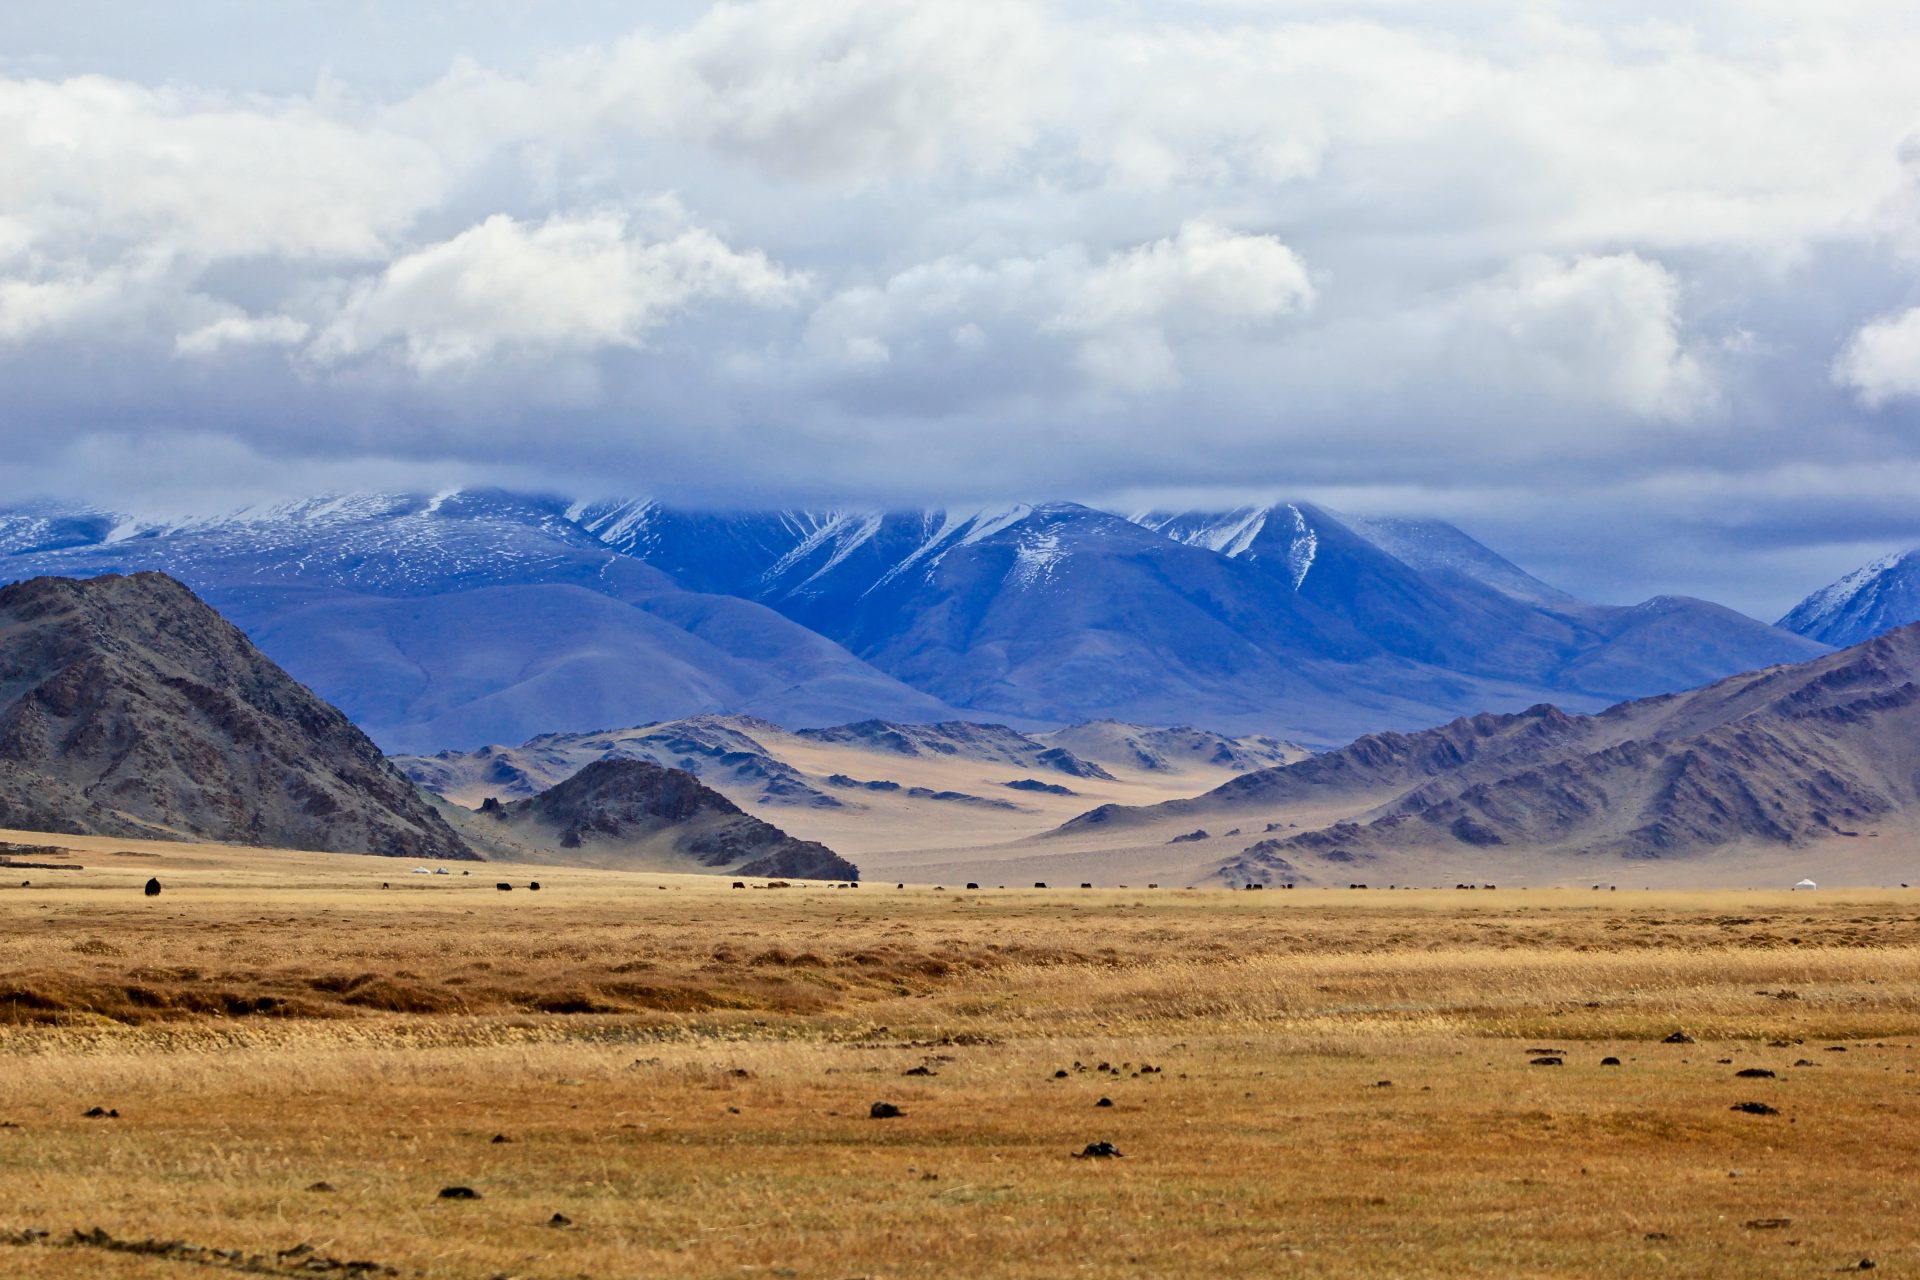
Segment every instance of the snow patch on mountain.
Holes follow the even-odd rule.
[[[1858,643],[1891,628],[1920,620],[1920,550],[1888,552],[1806,597],[1776,625],[1816,640],[1843,646]]]
[[[1065,557],[1058,534],[1050,530],[1024,535],[1016,548],[1015,562],[1004,579],[1008,584],[1023,589],[1031,589],[1053,580],[1056,567]]]
[[[1318,550],[1318,536],[1298,507],[1289,504],[1287,509],[1291,513],[1293,522],[1293,536],[1289,549],[1287,561],[1293,587],[1296,592],[1300,590],[1313,566]]]

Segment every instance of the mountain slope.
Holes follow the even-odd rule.
[[[0,589],[0,826],[129,837],[189,837],[306,849],[438,858],[476,856],[360,730],[263,656],[245,636],[170,577],[149,573],[78,581],[43,577]]]
[[[1889,629],[1920,621],[1920,549],[1890,554],[1869,563],[1805,598],[1779,622],[1780,627],[1828,644],[1853,645]]]
[[[1626,859],[1683,858],[1734,845],[1798,846],[1818,840],[1860,838],[1866,825],[1920,822],[1920,627],[1907,627],[1815,661],[1747,673],[1686,693],[1620,704],[1597,716],[1568,716],[1546,706],[1519,716],[1481,716],[1413,735],[1374,735],[1299,764],[1243,776],[1195,799],[1145,810],[1094,811],[1067,829],[1168,830],[1200,822],[1233,820],[1271,835],[1225,857],[1219,872],[1229,880],[1312,874],[1313,868],[1383,859],[1446,860],[1502,849]]]

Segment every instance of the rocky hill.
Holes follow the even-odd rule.
[[[0,589],[0,826],[80,834],[187,838],[419,858],[470,859],[476,855],[349,719],[289,676],[183,585],[161,573],[79,579],[39,578]]]
[[[745,875],[844,880],[858,879],[858,868],[820,843],[800,840],[747,813],[689,773],[643,760],[599,760],[533,797],[508,803],[488,802],[480,811],[456,811],[456,817],[473,842],[495,856],[545,862],[557,861],[612,868],[728,872]]]
[[[1223,858],[1218,873],[1228,880],[1324,879],[1329,867],[1350,868],[1384,858],[1463,866],[1467,855],[1498,850],[1567,854],[1608,860],[1675,859],[1735,846],[1797,847],[1816,842],[1877,839],[1879,825],[1902,829],[1920,818],[1920,626],[1909,626],[1812,662],[1762,669],[1688,692],[1620,704],[1596,716],[1570,716],[1545,706],[1517,715],[1482,715],[1413,735],[1373,735],[1301,763],[1242,776],[1194,799],[1134,810],[1110,806],[1075,819],[1062,833],[1235,827],[1258,836]]]

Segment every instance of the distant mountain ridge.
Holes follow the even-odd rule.
[[[1665,597],[1633,608],[1590,605],[1566,597],[1444,522],[1353,518],[1302,502],[1216,513],[1115,514],[1069,503],[908,512],[697,512],[646,501],[573,502],[486,489],[426,495],[345,495],[203,519],[143,523],[95,510],[42,505],[0,513],[0,579],[161,567],[195,587],[297,676],[343,708],[387,749],[419,752],[714,713],[747,713],[797,728],[858,722],[1005,721],[1023,729],[1109,718],[1139,725],[1189,724],[1331,746],[1376,729],[1416,730],[1464,713],[1551,701],[1582,711],[1824,651],[1824,645],[1700,601]]]
[[[1631,860],[1686,858],[1736,844],[1798,847],[1817,840],[1877,838],[1876,824],[1920,822],[1920,626],[1908,626],[1814,661],[1753,671],[1689,692],[1627,702],[1594,716],[1572,716],[1546,705],[1516,715],[1482,714],[1415,734],[1379,733],[1299,763],[1243,775],[1201,796],[1140,809],[1105,806],[1078,817],[1059,833],[1144,833],[1233,825],[1266,838],[1239,841],[1216,871],[1231,883],[1324,878],[1382,859],[1442,866],[1501,849]]]
[[[1920,549],[1884,555],[1806,597],[1778,623],[1781,628],[1827,643],[1842,646],[1855,644],[1888,630],[1920,621]]]

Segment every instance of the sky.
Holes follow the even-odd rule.
[[[1302,497],[1356,513],[1440,515],[1553,582],[1600,601],[1695,593],[1767,618],[1874,554],[1920,541],[1920,10],[1908,0],[1702,0],[1665,4],[1378,0],[1014,3],[1003,0],[767,0],[730,4],[510,0],[18,2],[0,10],[0,502],[42,495],[161,515],[344,489],[482,484],[727,507],[1075,500],[1124,509]]]

